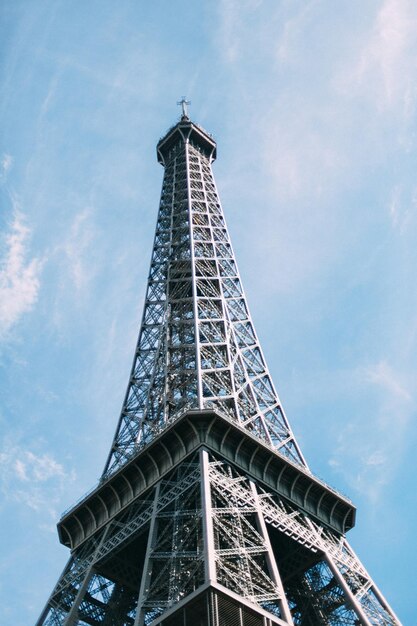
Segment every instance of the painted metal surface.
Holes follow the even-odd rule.
[[[159,144],[158,152],[165,168],[165,172],[141,328],[128,388],[112,448],[105,470],[105,476],[114,471],[186,410],[212,408],[241,424],[250,432],[270,444],[293,461],[306,467],[306,463],[297,444],[269,374],[248,308],[211,167],[215,145],[212,138],[191,122],[182,120]]]
[[[102,625],[153,626],[396,626],[400,623],[347,541],[343,532],[353,526],[355,509],[349,501],[312,476],[299,449],[273,385],[250,316],[211,169],[216,150],[214,139],[188,118],[187,100],[181,99],[183,117],[158,144],[157,153],[165,171],[141,329],[122,412],[100,485],[61,519],[59,526],[61,541],[72,548],[71,556],[38,622],[38,626]]]

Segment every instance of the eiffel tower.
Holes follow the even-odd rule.
[[[157,144],[157,158],[165,170],[141,328],[127,390],[112,446],[99,484],[59,519],[58,530],[60,541],[71,549],[71,556],[36,626],[278,626],[391,626],[401,624],[344,536],[355,524],[355,506],[346,498],[311,473],[301,452],[275,390],[248,309],[212,171],[217,146],[212,136],[189,118],[186,99],[181,100],[182,117]]]

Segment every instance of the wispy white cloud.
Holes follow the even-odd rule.
[[[394,227],[398,225],[399,219],[400,206],[401,198],[401,189],[399,185],[395,185],[394,189],[392,190],[389,205],[389,211],[392,223]]]
[[[95,234],[94,227],[91,222],[92,211],[91,208],[86,208],[75,215],[67,238],[62,245],[57,248],[58,252],[63,251],[67,261],[67,267],[71,280],[77,291],[83,291],[95,274],[95,268],[91,254],[92,244]]]
[[[36,483],[43,482],[53,477],[62,476],[64,475],[64,471],[63,466],[56,461],[49,455],[45,454],[38,456],[27,449],[23,454],[22,458],[17,461],[23,471],[24,480],[31,480]]]
[[[381,361],[371,368],[365,368],[364,372],[366,380],[379,386],[387,393],[392,396],[395,396],[400,399],[408,401],[412,401],[412,397],[406,386],[406,382],[402,381],[398,373],[393,371],[393,370],[386,361]]]
[[[245,29],[245,20],[247,12],[251,12],[257,9],[263,0],[221,0],[218,6],[219,25],[218,34],[219,49],[225,60],[229,63],[235,63],[238,59],[245,41],[244,33]]]
[[[11,169],[13,165],[13,156],[7,153],[3,153],[0,164],[0,182],[4,183],[7,179],[8,174]]]
[[[347,30],[339,34],[343,44],[333,49],[333,58],[326,55],[305,60],[305,42],[311,39],[314,46],[318,45],[318,36],[322,38],[320,49],[326,50],[330,40],[328,33],[317,29],[317,21],[320,16],[320,2],[310,2],[288,14],[280,34],[264,28],[264,41],[274,52],[279,68],[290,68],[306,82],[303,90],[295,92],[291,83],[279,83],[279,74],[270,83],[264,114],[253,121],[264,147],[265,166],[271,170],[280,199],[293,200],[307,195],[311,198],[327,195],[342,185],[348,186],[350,180],[357,181],[367,165],[381,160],[381,151],[391,151],[398,146],[409,152],[416,139],[415,132],[410,132],[410,123],[414,118],[417,102],[417,4],[411,0],[384,0],[370,17],[359,24],[352,22]]]
[[[275,52],[277,60],[281,63],[291,64],[295,58],[299,57],[302,50],[300,46],[300,38],[306,37],[303,33],[308,26],[307,22],[312,15],[317,4],[316,0],[302,2],[299,7],[293,4],[292,9],[293,14],[288,16],[284,23],[281,35],[276,43],[271,47]]]
[[[236,0],[222,0],[219,6],[220,12],[220,21],[219,32],[220,48],[226,60],[230,63],[236,61],[238,55],[239,43],[236,33],[236,27],[237,23],[236,18],[236,14],[237,4]]]
[[[4,237],[2,256],[0,260],[0,338],[4,337],[23,315],[32,309],[37,300],[40,284],[39,278],[42,264],[39,258],[33,258],[27,261],[28,251],[28,242],[31,232],[24,222],[24,217],[19,211],[15,211],[14,219],[9,231]]]
[[[367,390],[367,394],[372,394],[372,386],[377,394],[377,411],[366,416],[352,417],[340,433],[337,446],[329,464],[340,471],[351,488],[369,497],[375,505],[378,502],[384,487],[391,481],[397,467],[403,457],[403,452],[407,444],[407,435],[415,408],[415,399],[411,390],[410,382],[405,375],[393,368],[388,362],[381,360],[373,365],[358,369],[356,377]]]
[[[415,221],[417,214],[417,186],[410,190],[411,189],[405,189],[404,185],[396,184],[393,189],[389,201],[389,212],[393,228],[397,230],[402,234],[406,233],[413,220]]]
[[[61,497],[64,492],[64,486],[76,478],[73,472],[66,472],[64,466],[60,463],[50,454],[45,452],[37,453],[20,445],[16,445],[5,441],[0,451],[0,464],[1,474],[0,483],[4,498],[18,502],[38,512],[44,510],[52,517],[56,516],[55,506],[59,503]]]
[[[349,87],[356,86],[362,90],[366,85],[366,94],[374,99],[375,103],[380,111],[396,106],[396,110],[402,110],[403,115],[409,119],[415,109],[417,94],[416,72],[417,68],[417,40],[415,36],[417,29],[417,4],[412,0],[385,0],[377,13],[367,40],[365,40],[356,62],[348,79]]]
[[[273,290],[289,292],[308,284],[332,265],[337,266],[358,242],[350,235],[356,230],[363,232],[371,221],[377,222],[386,205],[375,193],[372,198],[360,197],[361,191],[371,186],[365,177],[381,175],[381,188],[385,185],[394,189],[389,207],[391,223],[402,235],[416,215],[415,192],[406,181],[407,170],[397,171],[395,164],[416,140],[415,131],[411,132],[410,124],[417,100],[417,4],[409,0],[384,0],[376,5],[367,4],[365,19],[358,19],[360,10],[351,12],[348,25],[341,18],[334,21],[331,34],[323,17],[328,11],[322,2],[280,3],[271,12],[271,20],[262,23],[262,58],[269,70],[267,86],[252,75],[251,89],[259,105],[258,114],[250,117],[244,130],[254,148],[241,178],[260,185],[269,202],[257,216],[258,223],[254,234],[256,250],[263,250],[266,267],[275,268]],[[243,26],[250,18],[248,9],[234,20],[234,3],[224,3],[224,27],[231,50],[257,49],[257,36]],[[240,63],[236,63],[235,93],[242,94],[236,87],[248,80],[250,72]],[[306,46],[311,46],[313,54],[306,56]],[[388,154],[395,155],[389,165]],[[258,65],[261,77],[263,68]]]

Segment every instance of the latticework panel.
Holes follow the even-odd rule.
[[[168,424],[190,409],[214,408],[299,464],[305,464],[269,375],[248,309],[212,172],[210,157],[198,147],[187,141],[185,128],[182,140],[177,142],[165,164],[165,171],[143,316],[131,377],[105,474],[112,472],[152,439]]]
[[[158,154],[165,170],[142,321],[127,391],[101,486],[81,502],[59,527],[65,542],[73,548],[70,561],[58,581],[37,626],[151,626],[271,626],[400,626],[397,618],[340,531],[348,525],[322,526],[319,508],[336,508],[319,495],[317,508],[309,506],[307,495],[314,482],[294,498],[307,469],[271,380],[248,309],[211,168],[216,143],[185,117],[158,143]],[[292,488],[286,492],[280,479],[275,484],[271,461],[252,463],[261,448],[284,466],[275,473],[283,478],[290,467]],[[226,445],[228,431],[240,433],[235,449],[232,442]],[[207,428],[205,439],[198,437]],[[161,435],[174,421],[175,426]]]
[[[203,450],[181,463],[141,499],[137,499],[101,530],[76,548],[53,592],[38,626],[69,626],[74,624],[144,626],[154,623],[208,585],[213,584],[287,626],[398,626],[398,622],[369,575],[343,536],[324,528],[276,495],[268,493],[238,470]]]
[[[204,581],[204,571],[202,517],[200,484],[195,484],[156,515],[150,540],[150,548],[146,565],[148,581],[141,598],[141,608],[143,612],[145,624],[150,623],[157,615],[162,613],[169,607],[174,605],[197,589]]]
[[[251,507],[257,507],[268,526],[272,549],[279,572],[286,600],[291,610],[294,626],[356,626],[360,624],[367,626],[395,626],[399,623],[372,580],[344,537],[322,527],[302,512],[294,508],[278,497],[272,497],[258,488],[254,490],[249,481],[237,473],[233,473],[228,465],[212,463],[210,467],[211,483],[214,490],[225,498],[233,498],[235,505],[245,510]],[[276,615],[276,604],[257,597],[256,601]],[[247,568],[247,572],[254,572],[253,564]],[[255,494],[258,490],[258,501]]]

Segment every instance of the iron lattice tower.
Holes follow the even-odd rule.
[[[354,504],[314,476],[308,468],[292,432],[267,369],[246,301],[211,168],[217,145],[211,136],[189,119],[184,99],[182,119],[157,143],[157,158],[165,169],[142,323],[127,391],[112,446],[100,484],[63,516],[58,525],[60,541],[71,549],[71,556],[36,625],[55,626],[81,624],[95,626],[287,626],[392,626],[400,623],[346,540],[345,533],[355,524]]]

